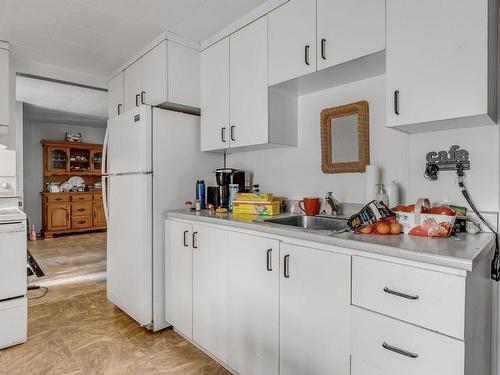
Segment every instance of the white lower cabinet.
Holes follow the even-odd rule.
[[[278,374],[279,338],[279,241],[257,236],[228,231],[228,309],[227,313],[228,331],[228,365],[241,374]]]
[[[208,226],[195,224],[193,228],[192,240],[193,252],[193,340],[204,349],[226,364],[228,360],[227,322],[228,288],[227,277],[228,273],[227,266],[227,255],[228,251],[227,240],[227,231]]]
[[[166,300],[168,301],[166,308],[167,315],[166,320],[175,327],[176,330],[189,339],[193,338],[192,326],[193,324],[193,302],[192,298],[193,274],[192,224],[174,221],[166,221],[166,244],[170,247],[169,256],[166,256],[167,262],[167,268],[171,271],[165,276],[170,278],[170,283]]]
[[[187,221],[166,220],[166,268],[169,273],[167,279],[167,319],[175,329],[236,373],[244,375],[327,375],[490,375],[491,299],[490,256],[486,256],[468,273],[444,267],[394,259],[351,255],[350,250],[329,246],[324,250],[318,249],[314,243],[292,244],[296,240],[286,238],[274,239],[265,237],[259,232],[244,232],[239,229]]]
[[[410,324],[359,308],[353,307],[352,312],[352,337],[351,342],[352,364],[351,375],[421,375],[425,374],[432,375],[453,375],[464,374],[465,358],[465,347],[464,342],[456,339],[414,326]]]
[[[331,374],[340,375],[349,374],[350,362],[350,322],[351,256],[286,244],[282,244],[280,251],[282,266],[280,285],[280,373],[288,375],[319,374]]]

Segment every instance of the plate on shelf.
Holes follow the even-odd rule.
[[[77,176],[73,176],[68,179],[67,183],[74,187],[78,188],[80,187],[85,188],[85,182],[82,177]]]

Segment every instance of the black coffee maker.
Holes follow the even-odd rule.
[[[214,171],[216,179],[217,187],[217,192],[208,192],[208,201],[213,201],[216,207],[228,208],[229,194],[229,184],[239,184],[239,192],[243,192],[245,189],[245,172],[241,170],[238,170],[230,168],[221,168]],[[216,196],[211,197],[212,193]]]

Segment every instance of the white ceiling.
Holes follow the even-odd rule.
[[[164,31],[170,31],[198,41],[204,40],[237,19],[265,2],[267,0],[0,0],[0,40],[5,40],[11,43],[16,58],[107,77]]]
[[[23,119],[24,123],[41,124],[47,124],[54,125],[58,124],[68,126],[77,126],[83,128],[90,127],[105,128],[107,123],[106,120],[91,116],[56,110],[44,108],[25,103],[24,102],[23,113]]]
[[[52,110],[68,112],[77,115],[83,115],[96,120],[107,120],[108,92],[97,90],[27,77],[16,76],[16,100],[33,105],[37,107]]]

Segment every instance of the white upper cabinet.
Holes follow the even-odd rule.
[[[278,374],[279,338],[279,241],[258,236],[233,232],[228,232],[228,309],[228,365],[241,374]]]
[[[123,113],[124,109],[123,105],[124,93],[124,73],[120,71],[120,73],[111,79],[108,84],[109,101],[108,110],[108,117],[111,118],[119,115]]]
[[[282,244],[280,251],[282,265],[280,285],[280,373],[289,375],[318,374],[349,374],[350,364],[350,338],[351,256],[323,251],[310,248],[286,244]]]
[[[316,0],[291,0],[269,13],[269,86],[274,85],[316,71]]]
[[[119,110],[122,113],[142,104],[147,104],[153,106],[161,106],[169,109],[180,110],[197,113],[200,106],[200,52],[192,48],[183,45],[174,41],[164,40],[146,53],[109,82],[110,103],[109,116],[114,118],[118,113],[117,107],[121,102],[124,106]],[[121,73],[123,82],[121,86],[118,81]],[[122,100],[118,102],[120,95]]]
[[[387,125],[409,133],[446,129],[454,127],[492,125],[496,119],[496,2],[485,0],[444,0],[440,1],[426,0],[387,0],[387,101]]]
[[[9,58],[9,49],[4,49],[0,47],[0,126],[4,126],[9,125],[9,118],[10,102],[9,104],[10,92],[9,88],[10,86],[10,81]]]
[[[268,73],[267,60],[268,56],[267,41],[267,15],[256,21],[230,36],[230,122],[229,135],[231,147],[238,147],[268,143]]]
[[[152,106],[156,106],[168,101],[167,90],[168,84],[167,63],[167,41],[164,41],[151,50],[142,57],[142,88],[139,93],[141,96],[141,104],[147,104]]]
[[[124,71],[124,80],[123,89],[124,97],[123,101],[124,107],[124,113],[140,105],[141,95],[143,85],[142,84],[142,60],[140,59],[135,62],[128,67]]]
[[[204,50],[201,55],[201,150],[203,151],[224,149],[229,147],[229,103],[230,99],[229,90],[229,37],[222,40],[210,47]]]
[[[286,145],[297,145],[297,127],[295,122],[286,119],[288,109],[282,96],[278,94],[270,96],[268,89],[268,16],[264,16],[204,50],[201,56],[201,79],[202,85],[201,147],[202,151],[212,151],[250,149],[254,146],[272,147],[273,144]],[[278,102],[279,110],[272,115],[269,110],[269,102]]]
[[[168,58],[168,101],[172,103],[177,103],[196,108],[200,108],[200,52],[196,50],[186,47],[178,43],[169,41],[167,54]]]
[[[385,49],[385,0],[317,0],[317,65],[318,71],[336,65],[380,51]]]

